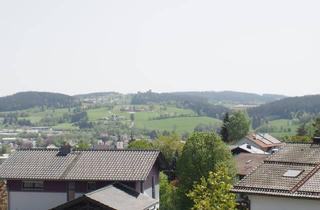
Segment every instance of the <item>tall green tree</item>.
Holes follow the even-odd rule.
[[[228,126],[228,125],[230,121],[229,117],[229,113],[227,112],[224,117],[223,122],[223,124],[221,128],[220,133],[221,137],[224,142],[228,142],[229,141]]]
[[[194,185],[193,189],[187,195],[194,203],[192,210],[236,210],[236,198],[235,194],[231,193],[230,191],[232,187],[232,179],[229,175],[228,169],[225,165],[221,165],[214,171],[209,172],[208,178],[202,177],[198,183]]]
[[[176,187],[169,183],[168,178],[163,172],[160,172],[160,210],[176,210]]]
[[[147,140],[141,139],[143,140],[135,140],[130,142],[128,146],[129,149],[153,149],[153,146],[151,142]]]
[[[181,155],[184,144],[182,142],[181,144],[181,139],[178,134],[174,133],[173,133],[168,136],[161,136],[153,142],[153,147],[156,149],[160,150],[164,157],[167,164],[170,165],[177,158],[177,154],[179,156]]]
[[[250,129],[250,120],[246,112],[242,111],[237,111],[233,113],[230,118],[229,123],[226,125],[228,133],[228,140],[225,142],[234,142],[238,140],[239,140],[247,135]]]
[[[133,113],[130,114],[130,119],[132,122],[135,121],[135,114]]]
[[[90,149],[90,143],[88,141],[81,139],[76,146],[78,150],[79,149]]]
[[[308,132],[306,128],[306,124],[304,123],[300,125],[297,130],[297,136],[305,136],[309,133]]]
[[[316,118],[314,124],[313,122],[314,133],[315,138],[316,137],[320,137],[320,118]]]
[[[199,181],[201,177],[207,178],[209,171],[215,170],[218,166],[222,164],[226,164],[230,169],[229,171],[232,178],[235,173],[234,164],[232,156],[230,151],[225,143],[221,139],[217,134],[213,133],[199,133],[195,132],[187,141],[183,149],[182,154],[178,162],[177,171],[179,183],[178,193],[179,199],[179,204],[178,209],[185,210],[190,209],[193,205],[192,200],[185,195],[191,190],[194,183],[195,182]]]

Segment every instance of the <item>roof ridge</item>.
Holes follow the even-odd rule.
[[[145,151],[156,152],[160,152],[160,150],[156,149],[82,149],[72,148],[72,151],[104,151]],[[57,151],[60,149],[58,148],[20,148],[16,150],[19,151]]]
[[[270,160],[264,160],[264,163],[269,164],[275,164],[290,165],[305,166],[316,166],[319,164],[317,163],[310,163],[294,162],[286,161]]]
[[[17,149],[17,151],[57,151],[60,149],[58,148],[21,148]]]
[[[320,163],[319,163],[304,177],[294,186],[289,190],[291,191],[289,192],[294,193],[299,190],[300,187],[301,189],[302,185],[303,185],[316,173],[320,170]]]
[[[77,149],[75,148],[71,150],[76,151],[145,151],[156,152],[160,152],[160,150],[156,149]]]
[[[236,186],[231,189],[231,192],[238,193],[247,193],[267,195],[275,196],[292,197],[305,198],[318,199],[320,198],[320,194],[319,193],[311,192],[305,192],[301,191],[293,193],[291,193],[287,190],[283,190],[269,189],[267,190],[263,188],[259,189],[260,188],[248,187],[242,187]]]

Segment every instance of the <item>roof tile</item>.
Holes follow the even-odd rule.
[[[159,151],[151,150],[100,150],[74,151],[65,156],[57,156],[58,150],[32,149],[34,150],[20,150],[15,153],[4,163],[0,167],[0,178],[7,179],[31,179],[54,180],[99,180],[124,181],[145,180],[159,156]]]

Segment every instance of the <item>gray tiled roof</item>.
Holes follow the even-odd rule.
[[[269,189],[288,190],[295,186],[304,176],[306,174],[310,172],[314,168],[310,166],[291,166],[279,164],[263,164],[255,170],[248,176],[238,183],[237,186],[241,187],[242,186],[246,187],[259,188]],[[305,170],[297,178],[285,177],[283,175],[288,169],[299,170]]]
[[[141,193],[138,193],[131,189],[121,185],[117,184],[115,184],[98,190],[87,194],[85,194],[85,196],[114,209],[121,210],[126,210],[130,209],[141,210],[149,209],[150,207],[154,206],[159,203],[157,200],[150,197]]]
[[[315,164],[320,162],[320,145],[304,144],[286,144],[288,145],[282,147],[280,152],[276,153],[269,158],[270,161],[287,162],[299,163],[310,164]]]
[[[159,204],[159,201],[141,193],[136,192],[135,190],[128,187],[118,183],[114,183],[116,184],[110,185],[92,192],[86,194],[76,199],[63,204],[52,209],[53,210],[57,210],[68,209],[79,205],[79,203],[83,204],[83,200],[94,201],[107,208],[102,208],[105,209],[128,210],[130,209],[139,210],[146,210]]]
[[[156,161],[159,155],[159,151],[151,150],[101,150],[73,151],[65,156],[57,156],[58,150],[54,149],[49,150],[45,149],[33,149],[31,150],[20,150],[16,152],[4,163],[0,167],[0,178],[5,179],[30,179],[53,180],[99,180],[122,181],[132,181],[145,180]]]
[[[320,199],[320,164],[319,166],[320,158],[320,145],[306,144],[286,144],[276,154],[272,155],[264,161],[264,163],[259,166],[248,175],[236,184],[234,185],[233,192],[238,192],[258,194],[287,196],[315,198]],[[296,177],[288,177],[282,176],[289,170],[300,170],[303,172]]]

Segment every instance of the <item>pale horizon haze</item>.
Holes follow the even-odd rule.
[[[163,0],[159,1],[147,0],[57,0],[53,1],[33,0],[0,1],[0,97],[22,91],[46,91],[70,94],[111,91],[126,93],[151,90],[157,92],[190,91],[218,91],[227,90],[258,93],[284,94],[290,96],[297,96],[309,94],[320,94],[319,78],[320,74],[320,1],[276,0],[263,1],[259,0],[227,0],[223,1],[211,0]]]

